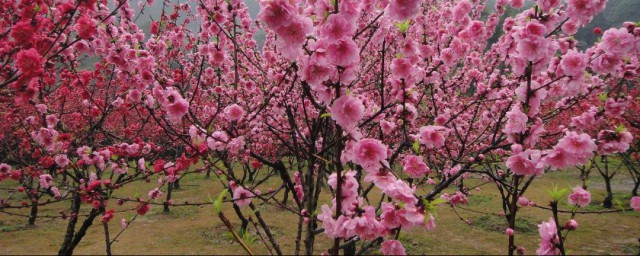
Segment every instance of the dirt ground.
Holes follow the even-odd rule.
[[[212,205],[172,207],[170,213],[163,213],[161,206],[154,205],[148,214],[138,217],[113,245],[113,254],[245,254],[244,250],[232,239],[227,229],[215,214]],[[401,234],[400,238],[409,254],[506,254],[507,236],[503,233],[507,222],[496,214],[502,209],[498,192],[493,184],[483,186],[469,197],[469,204],[455,209],[441,205],[436,216],[436,229],[429,231],[417,228]],[[570,233],[566,242],[568,254],[638,254],[640,250],[640,214],[636,212],[619,212],[604,214],[582,214],[576,217],[580,225],[578,229]],[[56,254],[62,242],[67,222],[61,219],[39,219],[34,227],[27,226],[25,218],[12,216],[0,212],[0,254]],[[292,254],[294,250],[298,217],[276,206],[262,204],[259,208],[285,254]],[[181,181],[182,187],[173,194],[174,202],[206,202],[209,196],[215,198],[222,189],[219,181],[214,178],[206,178],[202,175],[189,175]],[[527,254],[534,254],[539,242],[537,224],[552,217],[550,212],[532,207],[526,207],[519,212],[520,220],[516,230],[516,244],[525,248]],[[541,205],[547,205],[549,197],[546,190],[557,184],[561,187],[573,187],[579,185],[578,171],[565,171],[545,174],[534,182],[525,197]],[[77,254],[105,254],[104,230],[98,217],[74,252]],[[592,173],[592,204],[581,210],[596,211],[604,210],[599,205],[604,196],[602,179],[596,173]],[[620,172],[614,179],[614,195],[628,206],[630,189],[629,177]],[[246,239],[251,249],[260,254],[269,254],[251,224]],[[126,187],[118,194],[131,195],[137,193],[144,195],[157,184],[152,183]],[[120,218],[132,218],[135,210],[117,214],[109,226],[112,239],[121,229],[119,222]],[[57,215],[60,210],[69,210],[70,201],[40,208],[40,215]],[[331,241],[320,234],[314,253],[320,254],[331,246]],[[239,222],[229,202],[223,206],[227,217],[239,228]],[[273,183],[267,183],[259,188],[263,191],[268,191],[269,187],[277,188],[280,184],[274,179]],[[477,177],[465,181],[465,185],[472,186],[481,182]],[[132,209],[136,203],[126,203],[121,207],[115,207],[116,210]],[[329,191],[322,194],[322,201],[329,202]],[[29,214],[27,210],[5,210],[15,213]],[[566,213],[560,217],[563,222],[569,218]],[[471,224],[461,221],[456,212],[463,219],[468,220]],[[564,201],[560,208],[569,209]],[[243,212],[249,215],[249,208],[244,208]],[[86,213],[89,206],[84,204],[83,208]],[[379,254],[376,249],[368,253]]]

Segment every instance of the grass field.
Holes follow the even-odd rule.
[[[245,254],[242,248],[234,242],[226,228],[215,214],[212,205],[172,207],[170,213],[162,213],[162,206],[153,206],[148,214],[140,217],[122,234],[112,249],[114,254]],[[441,205],[436,216],[436,229],[429,231],[417,229],[402,233],[400,239],[410,254],[506,254],[507,238],[504,232],[506,220],[496,214],[502,209],[498,193],[494,185],[488,184],[469,197],[469,204],[455,210],[464,219],[469,220],[470,224],[460,220],[451,207]],[[605,214],[582,214],[576,217],[581,227],[569,234],[566,246],[569,254],[640,254],[640,214],[636,212],[618,212]],[[0,254],[56,254],[60,246],[66,226],[66,221],[59,219],[39,219],[35,227],[26,226],[27,219],[0,213]],[[275,206],[265,205],[259,207],[263,216],[269,224],[284,253],[289,254],[294,253],[297,216]],[[525,248],[527,254],[534,254],[539,242],[537,223],[550,219],[551,213],[538,208],[526,207],[517,213],[520,217],[516,231],[516,244]],[[173,202],[205,202],[209,195],[215,197],[222,188],[219,181],[199,175],[189,175],[181,181],[182,188],[174,191]],[[545,174],[534,182],[525,197],[541,205],[549,204],[546,190],[557,184],[561,187],[579,186],[578,171],[565,171]],[[98,217],[85,237],[75,250],[75,254],[105,254],[104,232]],[[604,210],[599,205],[605,194],[603,180],[593,172],[590,187],[593,199],[591,205],[581,210],[592,211]],[[623,172],[614,177],[614,197],[620,199],[628,206],[632,183]],[[123,188],[117,194],[126,195],[140,194],[144,195],[157,184],[151,182]],[[251,226],[248,234],[249,246],[257,253],[264,254],[268,253]],[[69,201],[50,206],[41,207],[40,215],[57,215],[60,210],[68,210]],[[132,217],[135,211],[119,213],[110,223],[110,232],[112,237],[121,230],[119,220],[124,217]],[[330,247],[331,241],[320,235],[315,248],[317,255]],[[239,222],[228,202],[223,212],[238,228]],[[117,210],[131,209],[136,205],[130,202],[120,207],[110,203]],[[281,184],[276,179],[260,189],[265,192],[270,186],[277,187]],[[470,186],[481,183],[480,179],[472,178],[465,181],[465,185]],[[321,196],[322,201],[329,202],[329,192]],[[568,220],[568,215],[561,215],[561,222]],[[16,213],[28,214],[28,210],[14,211]],[[561,202],[561,208],[569,209],[565,202]],[[84,213],[89,206],[83,205]],[[376,250],[369,252],[375,254],[380,253]]]

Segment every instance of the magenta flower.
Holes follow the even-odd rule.
[[[578,186],[573,189],[573,192],[569,195],[568,200],[569,203],[580,207],[584,207],[588,205],[590,203],[591,199],[591,193],[579,186]]]
[[[385,240],[381,245],[381,247],[380,252],[384,255],[406,255],[405,249],[401,243],[402,242],[400,242],[396,240]]]
[[[242,187],[237,187],[233,192],[233,199],[235,204],[242,208],[246,207],[247,206],[251,203],[251,197],[253,197],[253,195],[250,191],[245,189]]]
[[[630,201],[630,205],[634,210],[639,211],[640,211],[640,196],[634,196],[636,197],[632,197]]]
[[[358,142],[354,145],[353,152],[354,162],[362,166],[366,169],[374,169],[380,166],[380,163],[387,158],[387,146],[383,144],[379,141],[374,139],[363,139]]]
[[[235,104],[228,106],[224,109],[224,113],[228,120],[229,119],[231,121],[237,121],[241,119],[244,115],[244,110],[239,105]]]
[[[357,124],[357,123],[364,115],[364,106],[361,100],[352,96],[348,95],[343,95],[335,101],[331,108],[331,118],[339,125],[344,129],[350,129]]]
[[[449,133],[445,127],[439,126],[425,126],[420,128],[419,135],[419,139],[420,143],[424,145],[428,148],[439,148],[443,146],[446,138]]]
[[[411,178],[420,178],[425,175],[428,175],[431,171],[429,167],[424,163],[422,157],[413,155],[410,155],[405,157],[402,163],[403,163],[403,171],[408,174]]]

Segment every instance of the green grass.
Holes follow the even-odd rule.
[[[176,207],[170,207],[170,213],[164,214],[161,205],[153,205],[149,213],[138,218],[113,246],[113,254],[181,254],[190,253],[213,254],[244,254],[243,249],[226,235],[228,231],[215,214],[212,205]],[[508,241],[504,231],[507,225],[505,218],[495,215],[502,211],[501,199],[495,185],[488,184],[481,187],[480,191],[470,190],[469,204],[456,209],[461,218],[472,221],[471,225],[461,221],[449,206],[441,206],[435,215],[437,227],[433,230],[418,228],[403,231],[400,238],[409,254],[505,254]],[[566,246],[573,254],[632,254],[638,252],[638,239],[640,235],[640,214],[636,212],[620,212],[608,214],[584,214],[575,217],[581,226],[570,234]],[[55,254],[60,245],[67,222],[59,219],[53,220],[40,219],[33,228],[25,226],[26,219],[0,214],[0,254]],[[298,216],[273,205],[257,205],[285,254],[294,253]],[[174,203],[194,202],[206,202],[209,195],[215,197],[223,189],[217,177],[205,178],[204,173],[188,175],[181,180],[181,189],[173,190],[172,199]],[[532,207],[523,207],[518,213],[516,228],[516,245],[524,247],[527,254],[535,253],[539,240],[537,225],[542,221],[547,221],[552,214],[548,211]],[[562,188],[580,185],[579,172],[575,170],[546,173],[533,182],[525,196],[539,205],[548,205],[548,195],[546,191],[556,184]],[[76,254],[104,254],[104,233],[98,219],[76,249]],[[592,181],[589,190],[592,194],[592,204],[579,211],[604,211],[600,205],[605,195],[602,180],[597,173],[592,173]],[[144,196],[157,185],[155,176],[150,183],[131,184],[116,192],[116,196],[126,197],[137,193]],[[623,171],[614,178],[614,196],[620,199],[627,208],[630,196],[624,180],[629,178]],[[250,247],[258,254],[269,254],[250,223],[246,239],[251,241]],[[39,208],[42,214],[56,215],[59,210],[69,210],[69,201]],[[332,246],[332,240],[321,234],[317,236],[316,254],[320,254]],[[112,234],[120,231],[119,220],[134,215],[133,210],[125,213],[118,213],[109,226]],[[223,211],[239,231],[240,223],[229,203],[225,203]],[[280,186],[282,182],[276,177],[257,188],[264,192]],[[136,203],[127,203],[121,207],[110,201],[108,206],[117,210],[131,209]],[[463,183],[470,187],[481,184],[482,180],[472,176]],[[330,196],[325,187],[319,205],[330,202]],[[375,188],[369,197],[375,205],[381,196]],[[570,214],[560,214],[562,224],[570,218]],[[570,210],[565,200],[559,206],[564,210]],[[246,217],[250,215],[249,209],[245,208],[241,210]],[[28,209],[11,211],[23,214],[28,213]],[[258,180],[268,173],[262,170],[258,175]],[[372,249],[367,254],[379,254],[378,249]],[[423,194],[432,188],[428,187],[418,191]],[[455,192],[455,187],[445,191],[449,193]],[[293,200],[290,195],[289,204],[293,206]],[[87,211],[89,207],[83,205],[83,211]],[[163,202],[165,196],[155,201]],[[276,196],[281,200],[283,192]]]
[[[505,217],[503,217],[492,215],[483,215],[473,220],[471,226],[479,228],[483,230],[488,231],[500,233],[504,233],[507,227],[507,222]],[[516,226],[515,231],[518,233],[522,233],[531,234],[537,232],[537,223],[534,221],[526,218],[518,217],[516,219]]]

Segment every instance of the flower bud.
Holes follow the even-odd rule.
[[[518,205],[522,207],[524,207],[529,206],[530,202],[529,200],[524,197],[520,196],[522,197],[519,197],[518,201]]]
[[[514,234],[514,230],[512,228],[508,228],[505,230],[505,234],[508,236],[513,236]]]
[[[578,222],[573,219],[572,219],[568,221],[567,221],[564,226],[565,229],[569,230],[573,230],[577,229],[579,225],[578,226]]]

